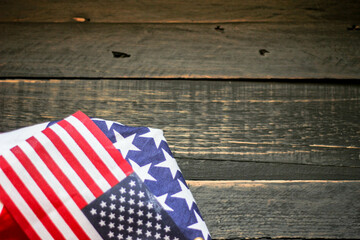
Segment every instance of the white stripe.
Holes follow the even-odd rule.
[[[106,149],[105,149],[95,137],[82,122],[75,117],[74,116],[70,116],[65,119],[66,120],[75,127],[86,140],[94,150],[97,154],[99,156],[100,156],[104,163],[117,179],[119,182],[125,178],[126,176],[124,172],[122,170],[116,163],[115,159],[113,159]]]
[[[3,155],[22,182],[31,193],[41,207],[48,215],[51,220],[58,229],[66,239],[74,239],[78,237],[73,233],[71,229],[66,223],[46,196],[34,180],[23,166],[13,154],[14,153],[10,152],[10,151]],[[19,146],[24,150],[32,147],[26,142],[23,142]],[[34,159],[31,155],[30,158],[43,163],[40,159]],[[36,154],[35,151],[32,155]],[[28,154],[30,152],[27,150]]]
[[[35,167],[47,182],[47,183],[54,191],[60,199],[64,205],[69,211],[82,228],[87,235],[92,239],[101,239],[101,237],[82,212],[61,184],[41,160],[35,151],[31,147],[30,145],[24,144],[19,144],[19,146],[30,159]],[[74,238],[69,238],[72,239]]]
[[[4,206],[2,202],[0,200],[0,216],[1,214],[2,211]]]
[[[48,139],[46,135],[42,133],[38,134],[37,134],[35,138],[40,142],[57,165],[67,177],[71,182],[80,194],[85,200],[88,203],[92,202],[96,198],[79,176],[69,164],[66,160],[54,145],[51,141],[52,140]]]
[[[56,124],[50,127],[63,141],[65,144],[74,155],[83,167],[100,188],[104,193],[112,187],[110,185],[97,169],[78,145],[73,139],[63,128]]]
[[[0,169],[0,182],[4,190],[6,191],[10,198],[17,207],[24,217],[41,239],[49,239],[49,240],[53,239],[53,238],[37,217],[29,206],[16,189],[11,182],[7,177],[1,168]]]

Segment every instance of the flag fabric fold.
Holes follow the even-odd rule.
[[[10,148],[1,148],[0,153],[0,206],[4,205],[0,211],[0,221],[11,221],[6,218],[8,212],[30,239],[170,239],[194,239],[198,237],[208,240],[210,235],[194,199],[168,146],[161,130],[144,127],[130,127],[114,122],[95,118],[91,119],[80,111],[60,121],[51,123],[43,130],[44,125],[34,128],[34,134],[26,133],[27,140],[19,140],[16,145]]]

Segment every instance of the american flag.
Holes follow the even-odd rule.
[[[97,119],[90,120],[85,114],[78,112],[71,116],[50,126],[41,132],[20,143],[15,147],[2,153],[0,160],[0,185],[1,200],[9,211],[29,237],[36,239],[173,239],[192,239],[199,237],[210,239],[209,233],[192,196],[164,138],[161,130],[144,127],[129,127],[114,122]]]

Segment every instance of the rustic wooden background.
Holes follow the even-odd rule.
[[[294,0],[196,0],[139,0],[135,1],[123,0],[56,1],[16,0],[14,1],[1,1],[0,14],[0,71],[2,77],[87,78],[194,78],[231,79],[244,78],[321,79],[325,78],[346,79],[360,79],[360,4],[358,0]],[[130,57],[113,58],[113,51],[125,53]],[[82,18],[90,21],[78,22],[73,18]]]
[[[261,239],[265,238],[334,239],[360,239],[360,84],[360,1],[251,0],[197,0],[155,0],[121,1],[99,0],[79,1],[17,0],[0,2],[0,132],[46,121],[62,118],[78,110],[82,110],[89,115],[116,121],[135,126],[149,126],[162,129],[196,199],[214,239]]]

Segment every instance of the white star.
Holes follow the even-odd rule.
[[[156,167],[160,167],[169,168],[169,169],[171,172],[173,178],[174,180],[177,172],[178,171],[180,171],[181,172],[179,168],[175,159],[163,149],[162,150],[165,157],[165,161],[161,162],[154,166]]]
[[[144,192],[140,191],[138,194],[139,198],[143,198],[144,196]]]
[[[112,203],[111,205],[110,203],[110,209],[113,210],[116,208],[116,205]]]
[[[133,187],[136,185],[135,181],[131,180],[129,183],[130,186]]]
[[[98,214],[97,213],[96,209],[92,208],[90,212],[92,215]]]
[[[119,231],[124,230],[124,226],[125,225],[119,224],[117,228],[118,228]]]
[[[155,218],[156,218],[157,222],[158,221],[162,220],[162,218],[160,214],[157,214]]]
[[[149,219],[153,217],[151,212],[148,212],[147,215],[148,220]]]
[[[121,215],[118,217],[119,221],[123,221],[125,219],[123,215]]]
[[[160,230],[161,228],[161,226],[158,222],[155,227],[156,230]]]
[[[119,198],[119,200],[121,203],[125,202],[125,197],[123,196]]]
[[[99,223],[100,226],[105,226],[105,221],[103,220],[102,219]]]
[[[203,236],[205,240],[207,240],[209,235],[210,235],[205,223],[197,213],[194,209],[195,216],[197,220],[197,223],[193,224],[187,227],[189,228],[197,230],[199,230],[201,231]]]
[[[125,211],[125,207],[124,206],[120,206],[119,209],[120,212],[124,212]]]
[[[151,236],[151,232],[148,230],[147,229],[146,236],[149,237]]]
[[[190,191],[181,180],[178,179],[179,185],[180,183],[181,191],[175,194],[171,195],[171,197],[182,198],[185,200],[188,206],[189,210],[191,210],[192,205],[193,201],[195,204],[195,201]]]
[[[159,239],[160,238],[160,234],[158,233],[156,233],[155,236],[156,239]]]
[[[135,191],[132,189],[130,189],[129,194],[131,196],[135,195]]]
[[[139,207],[143,207],[144,206],[144,202],[143,201],[139,201],[138,204]]]
[[[114,237],[114,234],[111,230],[108,234],[109,239],[110,238]]]
[[[164,236],[164,240],[170,240],[170,237],[166,235]]]
[[[134,209],[132,208],[131,208],[128,210],[129,214],[133,214],[134,213]]]
[[[130,224],[134,222],[133,218],[131,217],[128,218],[128,223]]]
[[[123,187],[122,186],[119,190],[121,194],[122,194],[126,193],[126,189]]]
[[[139,149],[134,145],[132,143],[136,135],[137,134],[134,134],[125,138],[119,133],[118,132],[114,130],[116,141],[113,145],[114,145],[116,149],[119,149],[124,159],[127,155],[130,150],[136,151],[140,151],[140,149]]]
[[[147,207],[148,209],[152,209],[153,208],[153,204],[149,202],[147,205]]]
[[[105,211],[101,211],[100,214],[101,217],[105,217],[106,216],[106,212]]]
[[[132,240],[132,238],[133,237],[129,236],[125,239],[128,240]]]
[[[142,229],[137,229],[136,233],[138,234],[136,235],[141,235],[142,233]]]
[[[129,226],[127,229],[127,230],[129,233],[133,232],[133,227]]]
[[[108,129],[109,130],[110,130],[114,122],[105,120],[106,125]]]
[[[163,131],[160,129],[148,128],[150,131],[146,133],[139,136],[139,137],[152,138],[154,139],[155,144],[158,149],[162,141],[165,141],[166,143],[166,140],[163,134]]]
[[[139,219],[137,222],[138,223],[136,224],[140,226],[143,225],[143,221]]]
[[[129,161],[132,167],[139,177],[143,182],[146,180],[154,181],[158,181],[154,178],[148,173],[151,166],[151,163],[148,164],[141,167],[135,162],[130,159],[129,160]]]
[[[164,210],[169,211],[175,211],[165,203],[168,194],[167,193],[161,196],[156,197],[157,201],[159,202],[164,209]]]
[[[169,226],[165,226],[164,230],[166,231],[164,232],[169,232],[170,231],[170,227]]]
[[[134,199],[130,198],[128,202],[130,205],[136,204],[135,203]]]
[[[105,120],[98,118],[91,118],[91,120],[96,121],[100,121],[105,122],[105,123],[107,127],[109,131],[110,129],[111,128],[113,124],[123,125],[123,124],[116,122]]]
[[[138,210],[137,214],[139,217],[143,216],[143,211],[142,210]]]
[[[149,220],[146,224],[147,228],[149,228],[153,225],[152,224]]]
[[[115,218],[115,214],[113,213],[112,212],[109,216],[110,219],[114,219]]]
[[[110,230],[111,229],[115,227],[115,224],[112,222],[110,222],[108,226],[109,226]]]
[[[117,236],[118,239],[121,240],[123,239],[123,235],[119,233]]]
[[[101,207],[103,208],[107,206],[106,202],[102,201],[100,204]]]
[[[110,197],[111,201],[112,201],[116,200],[116,196],[113,194],[111,194]]]

